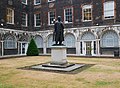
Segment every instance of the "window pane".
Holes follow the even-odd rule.
[[[41,0],[35,0],[35,4],[40,4],[41,2]]]
[[[39,14],[35,14],[35,26],[40,26],[41,24],[40,12]]]
[[[50,12],[49,13],[49,24],[54,24],[55,14],[55,13],[56,12],[52,11]]]
[[[83,6],[83,19],[84,21],[88,21],[92,20],[92,6],[90,5],[87,5]]]
[[[104,17],[107,18],[113,18],[114,16],[114,1],[107,1],[109,2],[105,2],[104,5]]]
[[[26,13],[22,13],[22,24],[23,26],[27,26],[27,14]]]
[[[14,23],[14,10],[13,10],[9,8],[7,8],[7,18],[6,16],[7,20],[7,23]]]
[[[16,48],[16,43],[14,38],[13,37],[9,37],[5,39],[4,43],[4,47],[7,49]]]
[[[104,12],[104,16],[107,17],[114,16],[114,11],[106,11],[108,12]]]
[[[66,9],[65,10],[65,22],[69,22],[67,23],[72,22],[72,14],[73,16],[72,12],[72,8],[68,8]]]

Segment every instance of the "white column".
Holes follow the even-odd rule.
[[[83,46],[82,50],[84,51],[82,51],[84,56],[86,55],[86,44],[83,40],[82,42],[82,48]]]
[[[19,45],[20,45],[18,41],[18,55],[20,54],[19,51],[20,53],[19,49]]]
[[[20,42],[21,47],[20,48],[21,52],[20,55],[22,55],[22,43]]]
[[[25,44],[25,56],[27,53],[29,43],[27,41]]]
[[[76,55],[80,55],[80,42],[78,40],[76,43]]]
[[[5,55],[4,54],[4,43],[3,45],[4,41],[1,41],[2,44],[1,49],[2,47],[2,52],[1,56]]]
[[[97,51],[98,57],[100,54],[100,44],[99,43],[100,39],[97,39]]]
[[[91,54],[93,57],[94,53],[94,41],[92,41],[91,44],[91,49],[92,47]]]
[[[44,41],[43,44],[43,54],[46,54],[46,50],[47,44],[46,43],[48,42]]]

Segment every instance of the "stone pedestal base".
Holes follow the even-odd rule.
[[[52,46],[51,49],[51,57],[52,61],[51,59],[51,64],[62,65],[67,64],[67,60],[66,51],[66,47],[64,46]]]

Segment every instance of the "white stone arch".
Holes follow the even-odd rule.
[[[63,43],[68,47],[75,47],[76,40],[74,35],[71,33],[67,33],[64,38],[65,39]]]
[[[81,37],[80,39],[83,40],[87,40],[85,41],[90,40],[95,40],[95,35],[91,32],[84,32]]]
[[[40,35],[36,35],[38,36],[34,36],[36,37],[34,38],[37,46],[37,48],[43,48],[43,39]]]
[[[47,46],[48,48],[52,46],[54,44],[53,39],[53,34],[49,34],[51,35],[48,35],[47,40]]]
[[[10,34],[8,35],[6,34],[4,38],[4,48],[7,49],[13,49],[17,48],[17,41],[15,40],[17,40],[15,36]]]
[[[101,40],[100,45],[102,47],[119,47],[119,38],[116,32],[112,30],[107,30],[109,31],[106,31],[101,35],[100,42]]]
[[[29,40],[30,40],[28,35],[20,35],[20,38],[18,40],[22,42],[29,42]]]

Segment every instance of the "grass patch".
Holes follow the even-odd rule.
[[[107,84],[107,86],[112,84],[112,82],[101,81],[97,81],[95,85],[98,86],[106,86]]]
[[[10,84],[4,84],[0,83],[0,88],[14,88],[16,87],[12,87],[14,86]]]
[[[8,72],[0,74],[0,81],[4,81],[9,79],[16,75],[17,73],[18,75],[18,72],[10,71],[8,71]]]
[[[51,57],[47,56],[37,56],[35,57],[28,57],[16,58],[6,59],[0,60],[0,88],[119,88],[120,86],[120,67],[119,69],[120,64],[120,60],[116,59],[96,58],[90,58],[68,57],[68,61],[71,63],[82,63],[86,64],[85,66],[72,72],[68,73],[62,72],[63,73],[58,72],[40,71],[30,70],[16,69],[22,67],[35,65],[38,64],[49,62]]]

